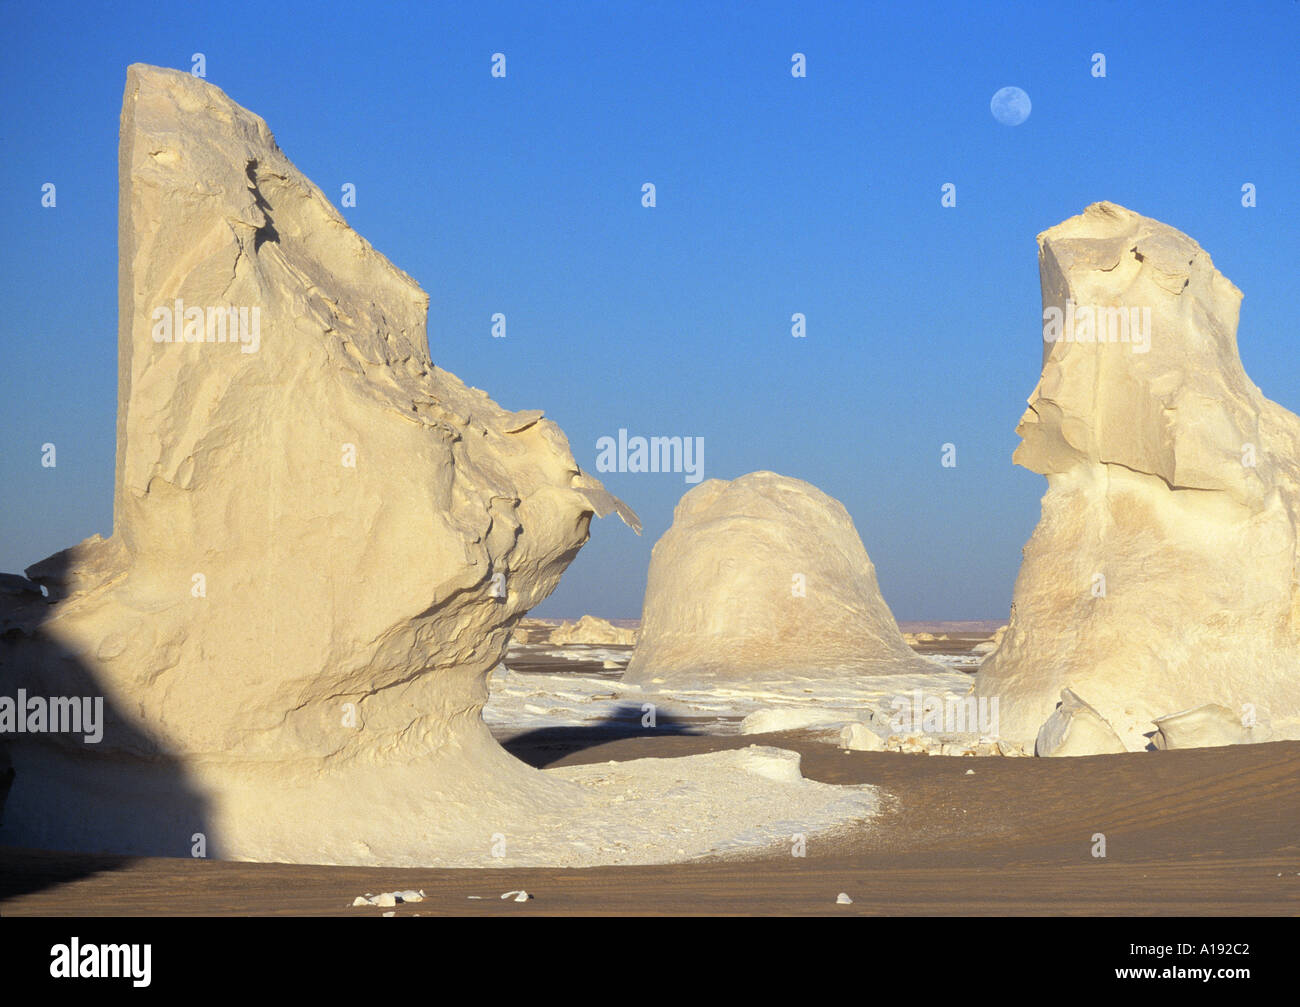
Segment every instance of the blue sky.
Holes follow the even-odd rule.
[[[1037,379],[1042,345],[1035,234],[1105,198],[1185,229],[1245,293],[1239,339],[1246,370],[1271,399],[1300,412],[1300,366],[1291,299],[1300,252],[1296,189],[1300,150],[1300,2],[1250,3],[927,4],[585,3],[424,5],[184,4],[4,4],[0,91],[4,95],[0,273],[6,311],[0,315],[0,570],[16,571],[111,524],[116,388],[116,141],[125,66],[136,61],[190,69],[192,53],[204,53],[207,79],[267,121],[285,153],[339,205],[342,184],[355,183],[358,205],[341,210],[359,232],[429,291],[432,358],[510,409],[541,408],[566,431],[580,465],[594,470],[599,437],[632,434],[705,438],[705,477],[731,478],[761,468],[809,480],[846,504],[877,567],[885,597],[899,619],[1002,618],[1046,481],[1011,464],[1015,424]],[[600,477],[643,516],[644,538],[606,519],[537,615],[638,616],[650,550],[688,485],[681,474],[612,473]],[[1034,105],[1027,122],[1008,128],[990,116],[990,96],[1007,84],[1024,88]],[[42,443],[57,444],[57,468],[40,467]],[[957,444],[957,468],[940,467],[943,443]],[[792,53],[806,53],[807,78],[790,76]],[[490,337],[493,313],[507,315],[507,338]],[[807,315],[807,338],[791,338],[793,313]],[[44,182],[57,184],[57,207],[40,206]],[[957,185],[957,207],[939,205],[945,182]],[[1107,77],[1091,76],[1092,53],[1105,53]],[[490,76],[494,52],[506,54],[506,78]],[[645,181],[656,184],[657,207],[640,205]],[[1257,207],[1240,205],[1245,182],[1257,186]]]

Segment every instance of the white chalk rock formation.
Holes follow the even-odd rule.
[[[1007,627],[1002,625],[989,640],[983,641],[975,645],[972,649],[972,654],[979,655],[987,655],[996,651],[1001,644],[1006,632]]]
[[[589,615],[584,615],[576,622],[565,621],[558,627],[551,631],[548,643],[560,646],[571,644],[632,646],[636,642],[637,630],[616,626],[605,620]]]
[[[840,734],[840,747],[852,751],[882,751],[885,747],[884,741],[864,724],[860,722],[854,722],[843,727]]]
[[[1241,716],[1218,704],[1205,704],[1199,707],[1158,718],[1153,722],[1157,729],[1150,740],[1156,749],[1164,750],[1212,747],[1268,741],[1267,732],[1257,725],[1247,726]]]
[[[776,707],[762,709],[749,714],[742,719],[738,728],[740,735],[759,734],[800,730],[843,722],[845,718],[844,712],[822,708]]]
[[[673,524],[653,548],[640,632],[624,681],[646,685],[707,680],[752,683],[802,676],[819,678],[933,671],[934,665],[915,654],[906,644],[880,591],[873,565],[844,506],[808,483],[761,470],[731,481],[707,480],[684,495],[675,509]]]
[[[1213,702],[1234,711],[1252,703],[1261,721],[1294,737],[1300,735],[1300,418],[1264,397],[1243,371],[1235,341],[1241,292],[1220,273],[1194,240],[1166,225],[1110,203],[1100,203],[1038,236],[1045,329],[1042,374],[1020,424],[1015,462],[1048,477],[1040,523],[1025,548],[1007,635],[977,673],[976,692],[999,699],[1002,737],[1032,739],[1066,685],[1080,692],[1115,728],[1130,750],[1142,750],[1153,718]]]
[[[22,611],[0,642],[0,693],[106,697],[103,740],[94,745],[71,733],[11,737],[15,775],[0,841],[29,846],[177,855],[327,863],[436,863],[487,844],[504,823],[584,803],[579,789],[523,765],[497,746],[480,718],[488,671],[500,661],[514,622],[549,593],[588,535],[590,518],[615,510],[636,527],[636,517],[576,466],[563,433],[537,411],[509,412],[432,363],[426,332],[427,294],[358,235],[278,148],[264,121],[190,73],[136,65],[128,71],[121,121],[119,395],[113,536],[90,539],[29,568],[29,576],[52,593],[49,603],[25,590]]]
[[[1126,752],[1126,747],[1113,728],[1096,710],[1067,688],[1061,692],[1059,706],[1040,728],[1035,741],[1035,754],[1044,757],[1082,756]]]

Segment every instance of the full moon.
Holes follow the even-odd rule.
[[[991,112],[995,119],[1004,125],[1017,126],[1027,119],[1031,111],[1031,102],[1026,92],[1018,87],[1011,86],[1002,88],[993,95],[990,104]]]

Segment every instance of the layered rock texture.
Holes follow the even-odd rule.
[[[104,696],[104,737],[96,744],[68,732],[10,736],[14,777],[0,841],[29,846],[329,863],[438,863],[471,848],[486,852],[493,834],[543,808],[553,812],[582,804],[580,789],[522,765],[497,746],[480,720],[486,674],[501,658],[514,623],[549,593],[586,538],[592,516],[615,511],[635,527],[635,515],[577,468],[563,433],[537,411],[509,412],[432,363],[426,333],[427,294],[358,235],[279,149],[263,121],[189,73],[136,65],[129,68],[121,120],[119,395],[113,536],[92,538],[28,569],[50,598],[8,583],[0,669],[4,695]]]
[[[916,655],[904,640],[880,591],[873,565],[844,506],[807,482],[760,470],[732,481],[707,480],[684,495],[675,509],[673,524],[653,548],[640,632],[624,681],[643,685],[679,683],[702,680],[757,683],[799,677],[835,677],[933,671],[935,666]]]
[[[1032,742],[1067,687],[1114,728],[1128,750],[1147,748],[1153,720],[1213,703],[1255,727],[1253,736],[1300,737],[1300,562],[1296,546],[1300,512],[1300,418],[1265,397],[1243,371],[1235,341],[1241,295],[1191,237],[1110,202],[1098,204],[1038,236],[1045,324],[1042,375],[1017,430],[1023,439],[1013,460],[1049,479],[1040,522],[1025,549],[1007,633],[977,674],[976,692],[1000,699],[1001,734],[1008,738]]]

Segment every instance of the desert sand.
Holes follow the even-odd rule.
[[[948,759],[887,753],[850,753],[785,734],[759,740],[802,752],[805,774],[829,784],[875,784],[891,797],[872,825],[808,845],[806,858],[791,857],[789,844],[765,857],[671,865],[563,870],[449,870],[324,867],[146,858],[138,860],[6,850],[0,853],[0,913],[4,915],[274,915],[378,916],[386,909],[350,906],[360,893],[423,888],[426,900],[390,910],[400,915],[919,915],[1293,915],[1300,900],[1300,853],[1295,846],[1295,824],[1300,818],[1299,743],[1275,743],[1232,748],[1048,760]],[[510,746],[514,753],[538,766],[702,753],[749,743],[751,739],[678,736],[638,738],[592,744],[592,740],[547,738]],[[1106,860],[1091,857],[1092,837],[1099,830],[1109,837]],[[501,899],[500,894],[522,888],[534,897],[523,904]],[[855,899],[851,905],[836,905],[840,891]]]

